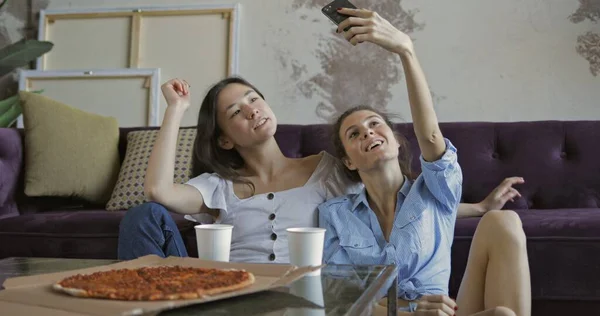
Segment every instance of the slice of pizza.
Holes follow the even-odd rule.
[[[64,279],[53,285],[54,289],[77,297],[99,298],[119,300],[140,300],[144,301],[165,300],[192,299],[233,291],[250,286],[256,281],[253,274],[244,270],[232,270],[170,266],[160,266],[158,267],[145,267],[133,269],[122,269],[98,272],[87,274],[78,274]]]

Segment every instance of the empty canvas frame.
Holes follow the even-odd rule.
[[[51,51],[37,60],[37,70],[98,69],[137,68],[160,68],[163,81],[173,78],[185,79],[191,86],[192,95],[200,95],[206,91],[210,85],[228,76],[238,74],[239,5],[203,4],[205,5],[157,7],[140,7],[105,9],[87,9],[43,10],[40,15],[39,39],[52,41],[55,45]],[[188,115],[182,120],[182,125],[195,125],[200,104],[196,102],[188,109],[194,115]],[[166,104],[161,98],[161,117]]]
[[[44,90],[41,94],[75,108],[99,115],[116,117],[120,127],[156,126],[160,124],[158,112],[160,107],[159,97],[160,81],[160,69],[117,69],[115,70],[67,70],[55,71],[21,70],[19,76],[19,90],[30,91]],[[23,127],[23,119],[21,115],[18,120],[17,127]]]

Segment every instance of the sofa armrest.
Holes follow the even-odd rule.
[[[15,199],[15,195],[17,188],[23,162],[23,145],[21,135],[18,129],[10,128],[0,128],[0,219],[19,215],[19,213]]]

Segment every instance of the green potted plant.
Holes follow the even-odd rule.
[[[0,78],[9,74],[14,70],[20,67],[24,66],[40,57],[52,49],[53,43],[45,41],[23,39],[20,41],[2,48],[0,48]],[[0,127],[7,127],[13,125],[22,112],[17,94],[0,101]],[[6,5],[9,0],[2,0],[0,3],[0,9]],[[39,93],[43,91],[33,91]]]
[[[22,40],[0,49],[0,77],[10,74],[14,70],[20,67],[24,66],[40,57],[52,49],[53,43],[47,41],[29,40]],[[7,127],[12,126],[20,115],[22,111],[19,100],[18,95],[17,94],[0,101],[0,127]],[[34,91],[39,93],[40,91]]]

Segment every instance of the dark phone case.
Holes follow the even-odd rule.
[[[325,16],[327,16],[334,24],[339,25],[343,21],[350,16],[339,14],[336,8],[352,8],[356,9],[356,6],[355,6],[347,0],[335,0],[330,3],[324,6],[321,10]],[[343,31],[346,31],[350,28],[347,28]]]

